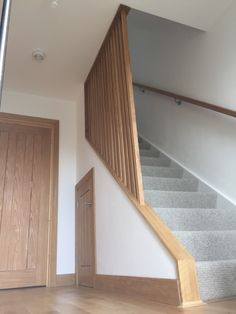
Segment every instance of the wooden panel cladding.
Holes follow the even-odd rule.
[[[143,205],[144,201],[141,171],[139,156],[138,141],[131,71],[128,46],[127,21],[127,17],[128,7],[120,6],[91,70],[85,84],[85,109],[86,137],[92,146],[101,157],[112,174],[125,190]]]
[[[192,98],[177,94],[164,90],[134,82],[133,85],[144,90],[148,90],[162,95],[176,99],[182,101],[193,104],[193,105],[201,107],[220,113],[233,117],[236,117],[236,112],[235,110],[227,109],[227,108],[208,103],[198,100]]]

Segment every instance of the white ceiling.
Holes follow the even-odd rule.
[[[31,93],[46,96],[72,100],[76,100],[78,85],[83,83],[94,60],[106,32],[119,5],[120,0],[60,0],[60,6],[56,9],[51,9],[51,0],[13,0],[6,68],[5,83],[4,87],[9,90]],[[197,28],[207,30],[234,0],[124,0],[123,3],[137,9]],[[32,49],[40,47],[46,51],[47,57],[43,63],[38,63],[32,60]]]

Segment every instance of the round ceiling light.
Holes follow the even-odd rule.
[[[41,62],[45,60],[46,56],[46,54],[42,49],[38,48],[36,49],[34,49],[32,53],[32,55],[35,61],[36,60],[37,62]]]

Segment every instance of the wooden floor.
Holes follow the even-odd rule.
[[[236,313],[236,300],[213,303],[199,307],[188,309],[178,309],[164,305],[151,302],[143,302],[143,300],[131,298],[127,296],[119,296],[109,293],[99,292],[92,289],[71,287],[67,287],[65,288],[55,288],[51,289],[45,288],[23,289],[17,290],[0,291],[0,314],[57,314],[119,314],[123,313],[128,314],[173,314],[177,313],[190,314],[227,314]]]

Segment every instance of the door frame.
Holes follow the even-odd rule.
[[[93,273],[94,278],[93,283],[94,281],[94,288],[95,286],[95,282],[97,270],[96,255],[96,227],[95,202],[95,181],[94,183],[95,177],[95,171],[93,166],[86,174],[76,185],[75,188],[75,267],[76,285],[80,284],[79,283],[79,273],[78,266],[79,254],[78,235],[78,231],[79,227],[78,222],[78,207],[77,192],[82,185],[89,179],[93,180],[92,181],[92,190],[93,204],[92,208],[93,212],[93,219],[94,225],[93,223],[94,237],[94,250],[93,254],[94,258],[93,263],[94,261],[94,275]]]
[[[58,182],[59,148],[59,121],[50,119],[27,116],[20,115],[16,114],[12,114],[0,112],[0,123],[15,124],[26,126],[45,128],[50,129],[51,137],[51,144],[50,177],[49,204],[49,215],[48,220],[49,224],[48,229],[48,241],[47,262],[47,266],[46,287],[56,287],[56,275],[57,253],[57,226],[58,204]]]

